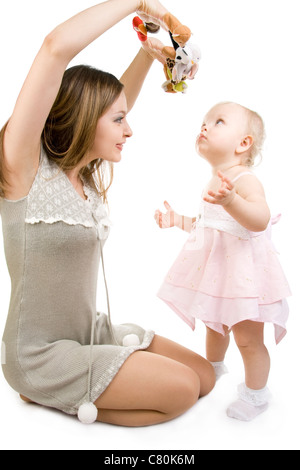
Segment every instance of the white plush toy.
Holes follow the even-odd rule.
[[[180,82],[186,79],[192,80],[195,76],[197,72],[199,67],[199,63],[201,59],[201,51],[197,45],[193,44],[189,41],[184,48],[180,47],[172,38],[176,54],[175,61],[175,65],[172,72],[172,79],[176,82]]]

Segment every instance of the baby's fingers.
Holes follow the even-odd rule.
[[[160,226],[161,217],[162,215],[160,211],[158,209],[155,213],[154,218],[157,224],[158,225]]]
[[[213,197],[205,196],[203,199],[204,201],[212,204],[216,204],[217,202],[215,197]]]
[[[234,188],[234,185],[229,178],[227,178],[220,170],[218,173],[219,178],[221,178],[222,182],[226,183],[228,189],[231,190]]]
[[[228,196],[231,192],[232,191],[228,189],[230,188],[225,187],[224,188],[220,188],[218,192],[218,194],[222,196],[223,197],[224,197]]]
[[[167,210],[169,211],[173,211],[172,207],[170,205],[167,201],[164,201],[164,205]]]
[[[210,202],[212,202],[212,200],[216,202],[218,202],[224,197],[223,192],[222,193],[220,189],[217,193],[216,193],[212,191],[208,191],[208,196],[210,196]]]

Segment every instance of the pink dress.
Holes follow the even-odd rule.
[[[289,313],[286,297],[292,295],[289,286],[277,257],[276,251],[271,240],[271,225],[278,222],[278,218],[271,221],[267,230],[259,233],[250,232],[233,219],[222,206],[210,204],[202,200],[200,214],[188,239],[178,257],[166,276],[165,280],[158,293],[158,297],[170,307],[194,330],[196,318],[200,319],[210,328],[224,335],[223,324],[230,329],[237,323],[248,320],[273,323],[275,328],[275,338],[277,344],[282,340],[286,333],[286,324]],[[234,181],[246,174],[242,173]]]

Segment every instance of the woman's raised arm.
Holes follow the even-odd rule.
[[[47,118],[55,100],[60,87],[63,75],[70,61],[81,51],[109,29],[131,13],[144,6],[151,10],[151,3],[155,4],[155,11],[161,7],[162,15],[166,11],[157,0],[151,0],[142,2],[138,0],[110,0],[83,11],[60,25],[47,35],[41,48],[35,59],[18,98],[15,108],[6,129],[4,139],[4,162],[5,179],[9,184],[15,196],[23,197],[28,193],[37,170],[39,161],[41,135]]]

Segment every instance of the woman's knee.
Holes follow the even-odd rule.
[[[175,376],[171,383],[169,383],[169,388],[167,396],[166,407],[165,412],[171,415],[177,415],[181,414],[189,409],[195,405],[199,399],[201,390],[201,383],[198,375],[190,368],[186,367],[184,371],[182,369],[180,375]]]
[[[207,360],[205,365],[206,366],[202,365],[201,372],[201,379],[200,384],[201,382],[200,391],[200,397],[203,397],[209,394],[214,388],[216,384],[216,376],[215,371],[212,365]]]

